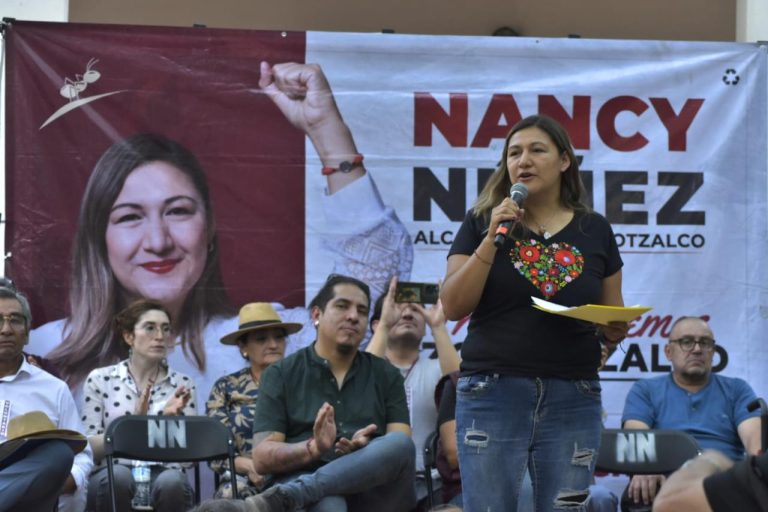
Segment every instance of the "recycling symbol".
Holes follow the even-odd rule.
[[[727,85],[736,85],[739,83],[740,77],[733,68],[728,68],[725,72],[722,78],[723,82]]]

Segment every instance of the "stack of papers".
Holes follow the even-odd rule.
[[[653,308],[642,306],[622,307],[587,304],[582,306],[574,307],[568,307],[534,297],[531,297],[533,301],[533,307],[548,313],[554,314],[587,321],[602,325],[608,325],[611,321],[628,322],[637,318]]]

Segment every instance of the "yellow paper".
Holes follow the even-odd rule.
[[[576,307],[568,307],[534,297],[532,297],[533,303],[533,307],[548,313],[554,314],[587,321],[603,325],[607,325],[612,321],[628,322],[637,318],[646,312],[651,310],[652,307],[639,306],[625,307],[609,306],[588,304]]]

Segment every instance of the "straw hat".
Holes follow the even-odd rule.
[[[237,340],[244,334],[251,332],[265,329],[280,328],[284,329],[288,335],[298,332],[304,327],[299,323],[283,322],[270,303],[249,303],[242,307],[239,314],[239,329],[222,337],[220,341],[224,344],[231,345],[237,344]]]
[[[25,446],[40,444],[35,441],[54,439],[65,441],[76,454],[84,450],[88,442],[84,435],[76,431],[56,428],[47,415],[40,411],[33,411],[13,418],[8,422],[7,437],[6,442],[0,444],[0,461],[9,457]]]

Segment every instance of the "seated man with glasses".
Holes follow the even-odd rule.
[[[742,379],[712,374],[712,363],[715,345],[714,335],[705,320],[697,317],[681,317],[673,324],[668,343],[663,350],[673,369],[669,375],[640,380],[633,385],[627,397],[622,417],[623,429],[673,429],[685,431],[695,438],[701,449],[716,449],[735,461],[743,459],[745,454],[756,455],[760,447],[760,411],[748,412],[747,405],[757,397],[751,387]],[[634,475],[622,500],[622,510],[650,510],[650,505],[665,479],[665,475]]]
[[[10,281],[0,278],[0,511],[51,511],[58,499],[58,511],[77,511],[85,509],[87,481],[93,464],[91,449],[83,435],[84,429],[73,398],[67,384],[28,362],[22,350],[27,343],[31,321],[31,313],[27,298],[15,289]]]

